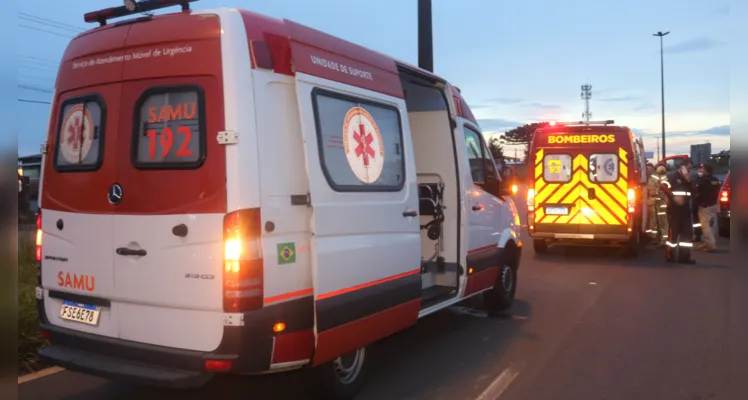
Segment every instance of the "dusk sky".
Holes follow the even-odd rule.
[[[612,119],[644,136],[647,151],[654,151],[661,131],[659,39],[651,35],[658,31],[671,31],[665,38],[665,76],[667,148],[669,154],[688,153],[690,144],[711,142],[713,152],[730,148],[730,116],[728,38],[729,5],[727,1],[631,0],[624,2],[581,0],[533,0],[522,2],[487,0],[433,0],[435,72],[460,87],[487,135],[499,133],[525,123],[543,120],[580,120],[585,107],[579,89],[584,82],[592,85],[592,120]],[[416,0],[381,0],[374,2],[342,0],[203,0],[193,4],[194,9],[238,7],[276,17],[289,19],[417,65],[417,31]],[[79,0],[73,1],[27,0],[18,3],[18,99],[44,102],[50,100],[57,66],[67,44],[75,33],[96,25],[83,23],[84,12],[123,4],[118,0]],[[19,156],[37,153],[46,133],[49,104],[19,102],[20,121],[18,135]]]

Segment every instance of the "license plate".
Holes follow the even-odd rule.
[[[100,306],[95,306],[69,301],[64,301],[60,311],[60,317],[63,319],[82,323],[90,325],[96,325],[98,324],[101,308]]]
[[[545,214],[548,215],[568,215],[569,210],[565,207],[546,207],[545,210]]]

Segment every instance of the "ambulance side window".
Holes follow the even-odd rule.
[[[589,178],[592,182],[609,183],[616,182],[619,177],[619,160],[617,155],[613,154],[591,154],[589,161]]]
[[[136,105],[134,123],[132,161],[135,167],[141,169],[195,169],[201,166],[206,156],[205,114],[202,90],[196,86],[178,86],[180,87],[151,88],[143,93]]]
[[[485,184],[485,179],[484,160],[482,152],[482,146],[480,140],[479,134],[468,127],[463,126],[465,140],[464,143],[470,167],[473,183],[482,185]]]
[[[54,149],[54,166],[57,171],[93,171],[99,168],[103,160],[105,121],[106,110],[104,100],[96,95],[88,95],[67,100],[61,105],[58,127]]]
[[[339,192],[362,191],[372,192],[381,191],[389,192],[402,190],[405,183],[405,162],[403,154],[402,128],[399,110],[393,106],[316,88],[312,92],[312,97],[321,167],[331,188]]]
[[[547,154],[543,160],[543,179],[549,183],[566,183],[571,181],[572,171],[572,159],[570,155],[564,154]]]

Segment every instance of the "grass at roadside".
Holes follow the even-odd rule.
[[[19,375],[36,371],[42,367],[39,363],[37,356],[37,351],[46,344],[46,340],[41,334],[38,324],[35,291],[37,283],[36,265],[35,261],[33,236],[19,231],[18,264],[18,365]]]

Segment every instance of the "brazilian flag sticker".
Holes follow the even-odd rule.
[[[296,255],[295,242],[289,243],[281,243],[277,244],[278,256],[278,263],[279,265],[295,263],[296,259]]]

